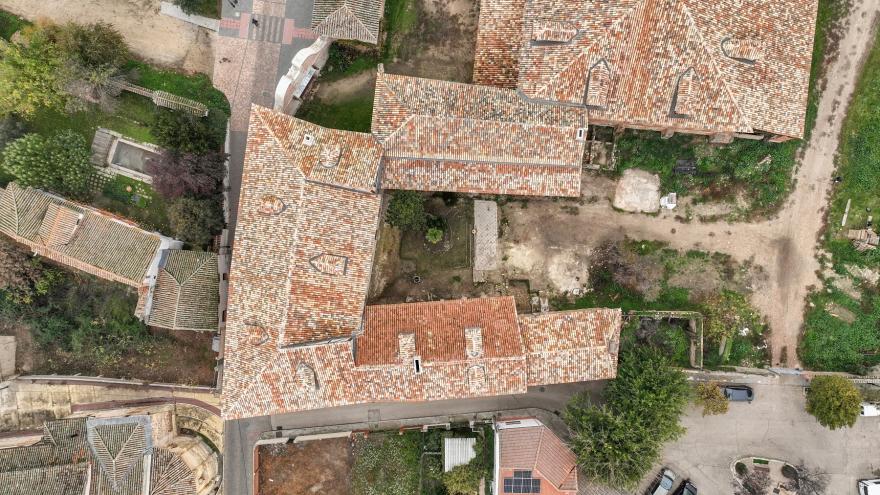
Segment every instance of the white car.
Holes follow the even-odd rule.
[[[861,403],[860,416],[865,417],[871,417],[880,416],[880,408],[876,405],[869,403]]]
[[[875,479],[871,480],[859,480],[857,486],[859,495],[880,495],[880,479]]]
[[[664,468],[662,472],[658,483],[650,495],[667,495],[673,487],[676,478],[676,474],[668,468]]]

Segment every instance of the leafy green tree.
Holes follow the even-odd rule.
[[[729,402],[717,382],[711,382],[709,383],[701,383],[696,386],[696,404],[703,406],[703,416],[723,414],[727,412],[729,408]]]
[[[391,225],[399,228],[402,230],[410,230],[419,231],[425,228],[427,221],[427,217],[424,206],[425,201],[422,195],[415,191],[402,191],[398,190],[393,192],[386,214],[386,221]]]
[[[49,189],[64,195],[83,197],[87,191],[87,181],[93,170],[89,160],[89,148],[84,138],[70,130],[65,130],[46,138],[38,134],[28,134],[7,145],[2,154],[2,167],[13,176],[20,185]]]
[[[0,114],[16,113],[25,116],[31,116],[39,109],[44,108],[62,112],[66,110],[71,100],[65,89],[72,77],[71,72],[65,63],[62,52],[49,38],[45,30],[35,29],[28,36],[25,43],[8,42],[0,43]]]
[[[220,150],[225,140],[226,127],[226,117],[220,111],[210,111],[207,117],[199,117],[186,112],[167,109],[159,109],[151,125],[151,132],[160,146],[169,150],[199,154]]]
[[[0,151],[5,148],[7,144],[25,135],[27,131],[27,128],[23,120],[14,114],[10,114],[0,118]]]
[[[481,471],[470,464],[455,466],[452,470],[443,474],[443,482],[449,495],[475,495],[479,490],[479,486],[482,474]]]
[[[576,396],[565,410],[564,418],[572,433],[572,447],[578,458],[580,467],[589,478],[614,486],[635,487],[644,475],[659,458],[663,443],[677,438],[684,432],[679,423],[679,418],[688,400],[689,390],[685,376],[680,370],[673,368],[664,356],[649,348],[637,348],[622,352],[617,377],[605,390],[606,405],[599,407],[592,404],[587,396]]]
[[[812,380],[807,398],[807,411],[818,419],[820,424],[833,430],[844,427],[853,427],[860,413],[861,395],[855,385],[849,380],[841,376],[827,375],[816,377]]]
[[[198,246],[205,246],[211,243],[214,236],[220,233],[224,226],[223,214],[218,199],[198,199],[183,197],[172,202],[168,209],[168,218],[175,237]]]

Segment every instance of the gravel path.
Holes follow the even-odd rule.
[[[213,71],[214,59],[212,49],[215,33],[175,19],[159,14],[160,0],[0,0],[0,8],[33,21],[42,18],[49,19],[58,23],[73,21],[84,23],[102,21],[113,25],[123,34],[131,49],[136,55],[156,64],[211,75]]]

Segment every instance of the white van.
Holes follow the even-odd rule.
[[[857,486],[859,495],[880,495],[880,479],[875,479],[871,480],[859,480]]]

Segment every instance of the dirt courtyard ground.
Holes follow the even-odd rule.
[[[113,25],[125,38],[134,54],[146,60],[163,66],[212,75],[214,60],[212,49],[215,33],[158,13],[161,0],[0,0],[0,8],[32,21],[43,18],[59,23],[71,21],[82,23],[102,21]]]
[[[348,495],[350,491],[350,482],[352,462],[351,440],[346,437],[296,443],[265,445],[259,447],[259,494],[264,495],[310,495],[315,494],[338,495]]]

